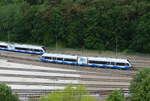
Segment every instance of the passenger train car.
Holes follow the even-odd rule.
[[[70,55],[60,54],[44,53],[41,58],[40,61],[44,62],[55,63],[68,64],[77,65],[84,66],[99,67],[120,69],[131,69],[132,66],[131,66],[130,62],[126,59],[118,59],[114,58],[98,57],[86,57],[82,56]]]
[[[44,53],[41,58],[40,61],[45,62],[53,63],[57,63],[66,64],[77,65],[77,62],[78,56],[69,55],[63,54],[58,54],[48,53]]]
[[[45,53],[45,48],[42,46],[29,45],[25,44],[20,44],[12,43],[0,42],[0,50],[3,50],[15,52],[25,53],[32,54],[43,55],[41,54]]]

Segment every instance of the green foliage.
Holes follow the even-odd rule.
[[[57,43],[64,47],[69,48],[82,48],[100,50],[98,51],[105,50],[109,50],[114,51],[117,45],[119,51],[129,50],[134,51],[147,53],[150,52],[150,21],[149,19],[150,15],[149,11],[150,7],[150,2],[147,0],[88,0],[0,0],[0,41],[7,41],[14,42],[29,43],[40,44],[48,46],[53,46]]]
[[[114,91],[109,95],[108,96],[106,99],[106,101],[125,101],[125,97],[124,96],[121,92],[121,91],[116,90]]]
[[[130,88],[129,86],[131,96],[127,99],[130,101],[149,101],[150,99],[150,69],[145,69],[136,74],[134,78],[131,82]],[[107,97],[106,101],[125,101],[125,99],[121,92],[122,91],[114,91]]]
[[[12,94],[11,88],[4,84],[0,84],[0,100],[3,101],[19,101],[18,97],[16,95]]]
[[[139,23],[137,25],[137,31],[135,39],[137,41],[134,41],[135,49],[138,51],[143,52],[147,51],[150,52],[150,41],[149,43],[150,39],[150,19],[149,21],[150,17],[150,13],[148,13],[144,14],[141,18],[140,16]]]
[[[149,101],[150,97],[150,69],[147,69],[143,70],[136,75],[131,83],[130,89],[131,97],[131,101]]]
[[[72,85],[68,85],[64,90],[58,90],[53,92],[46,96],[41,98],[40,101],[96,101],[96,98],[89,96],[88,96],[89,94],[85,87],[83,86],[78,86],[77,88],[73,88],[73,87]]]

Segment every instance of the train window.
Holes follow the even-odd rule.
[[[112,65],[116,65],[116,63],[114,62],[109,63]]]
[[[53,57],[53,60],[56,60],[56,57]]]
[[[31,49],[25,48],[15,47],[15,49],[20,50],[29,50]]]
[[[127,63],[116,63],[116,65],[121,66],[129,66],[129,64]]]
[[[43,57],[46,59],[50,59],[51,61],[52,57]]]
[[[0,44],[0,48],[7,48],[7,46],[1,45]]]
[[[94,64],[102,64],[106,65],[110,64],[110,62],[100,61],[89,61],[89,63]]]
[[[63,61],[63,58],[58,57],[57,60]]]
[[[33,50],[33,51],[40,52],[42,52],[42,50],[34,49]]]
[[[76,62],[78,60],[74,59],[65,58],[64,61]]]
[[[129,66],[128,62],[127,64],[126,62],[126,66]]]

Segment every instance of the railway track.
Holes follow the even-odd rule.
[[[18,94],[22,94],[26,92],[24,90],[29,93],[30,96],[31,91],[42,91],[42,90],[46,91],[45,94],[55,89],[62,89],[67,85],[71,83],[75,85],[73,86],[81,85],[85,85],[87,86],[89,91],[109,90],[120,89],[128,90],[129,83],[132,78],[132,77],[127,76],[118,74],[117,75],[110,72],[111,73],[103,72],[93,72],[85,70],[86,71],[75,70],[77,69],[56,68],[52,66],[48,67],[42,66],[33,65],[17,63],[12,62],[4,60],[0,60],[1,67],[0,68],[0,82],[8,84],[13,90],[14,92]],[[36,92],[35,94],[32,96],[36,96]],[[23,96],[25,96],[28,94],[26,93],[27,94]],[[124,72],[125,74],[127,73],[125,72]],[[22,96],[24,95],[19,95]],[[110,76],[111,74],[111,78]]]
[[[75,86],[80,85],[85,85],[87,86],[89,91],[94,92],[92,93],[97,92],[104,91],[104,93],[101,92],[101,94],[108,94],[106,93],[105,92],[110,92],[113,90],[117,89],[121,89],[128,92],[128,88],[132,79],[132,77],[139,71],[131,70],[122,70],[99,68],[83,67],[57,64],[43,63],[39,62],[39,60],[40,56],[27,54],[10,52],[4,51],[0,51],[0,82],[8,84],[13,89],[14,93],[16,93],[20,95],[20,97],[38,97],[46,94],[56,89],[62,89],[67,85],[71,83]],[[149,66],[150,65],[146,63],[150,61],[146,57],[145,61],[138,60],[137,62],[141,65],[141,62]]]
[[[84,53],[79,51],[68,51],[64,50],[66,51],[57,51],[57,53],[71,54],[75,54],[87,56],[98,56],[105,57],[120,58],[124,58],[130,60],[130,61],[134,68],[135,67],[144,67],[148,68],[149,67],[150,69],[150,56],[148,55],[149,56],[137,54],[136,56],[136,54],[134,55],[130,54],[132,55],[117,53],[119,54],[109,53],[100,53],[88,52],[84,51]],[[56,53],[56,51],[48,51],[51,53]]]
[[[108,69],[98,68],[86,67],[74,66],[66,65],[49,63],[43,63],[39,62],[39,57],[41,56],[38,56],[34,55],[33,57],[29,54],[26,54],[20,55],[21,54],[23,53],[19,53],[19,55],[19,56],[17,56],[18,54],[16,53],[14,53],[14,54],[10,56],[8,53],[6,56],[6,52],[4,56],[4,54],[2,55],[1,56],[2,59],[8,59],[6,60],[11,61],[13,62],[26,64],[37,65],[42,66],[46,66],[50,67],[48,66],[53,66],[57,68],[65,68],[69,69],[68,68],[72,69],[76,69],[82,71],[86,70],[89,71],[94,72],[101,71],[101,72],[103,71],[107,73],[109,72],[113,73],[111,72],[116,72],[120,73],[118,72],[121,71],[121,73],[123,73],[127,75],[134,74],[135,72],[136,71],[126,70],[126,71],[119,70],[113,69],[115,70],[111,69],[106,68]],[[32,57],[32,58],[28,58],[28,57]]]
[[[14,89],[14,90],[23,88],[27,90],[38,90],[40,89],[38,88],[51,90],[51,89],[60,88],[60,86],[64,86],[62,88],[66,86],[67,84],[72,83],[76,86],[77,85],[86,85],[89,89],[94,90],[109,90],[121,88],[126,89],[128,88],[129,84],[128,82],[132,79],[127,77],[126,77],[123,75],[119,76],[114,74],[112,77],[112,74],[110,79],[110,73],[105,73],[105,75],[102,74],[100,75],[97,73],[94,74],[92,71],[92,75],[90,71],[81,72],[79,70],[73,69],[66,69],[51,67],[42,67],[24,64],[13,63],[8,61],[3,60],[2,59],[0,63],[2,67],[0,67],[0,73],[1,77],[0,78],[0,82],[6,83]],[[47,71],[42,71],[44,70],[49,70]]]
[[[134,67],[150,67],[150,57],[148,56],[139,56],[125,55],[118,55],[117,58],[124,58],[129,59],[131,63],[133,66]],[[2,57],[15,58],[27,60],[34,61],[39,61],[40,55],[34,55],[21,53],[17,53],[13,52],[5,51],[0,50],[0,54],[1,52],[0,56]],[[116,58],[116,56],[112,55],[107,56],[109,55],[103,55],[97,54],[97,56],[106,56],[114,58]],[[92,55],[87,55],[90,56]]]

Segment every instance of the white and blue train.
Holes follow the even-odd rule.
[[[0,50],[4,50],[8,51],[24,53],[33,54],[42,55],[40,59],[40,61],[44,62],[55,63],[65,64],[76,65],[84,66],[99,67],[121,69],[131,69],[132,67],[130,63],[127,59],[118,59],[114,58],[98,57],[93,57],[79,56],[75,55],[61,54],[45,53],[45,48],[42,46],[29,45],[25,44],[8,43],[4,42],[0,42]]]
[[[77,65],[84,66],[99,67],[109,68],[120,69],[131,69],[132,67],[130,63],[127,59],[118,59],[114,58],[98,57],[87,57],[74,55],[58,54],[48,53],[44,53],[41,57],[40,61],[44,62],[55,63],[66,64]]]
[[[15,52],[25,53],[32,54],[43,55],[41,54],[45,53],[45,48],[42,46],[29,45],[25,44],[20,44],[12,43],[0,42],[0,50],[3,50]]]

